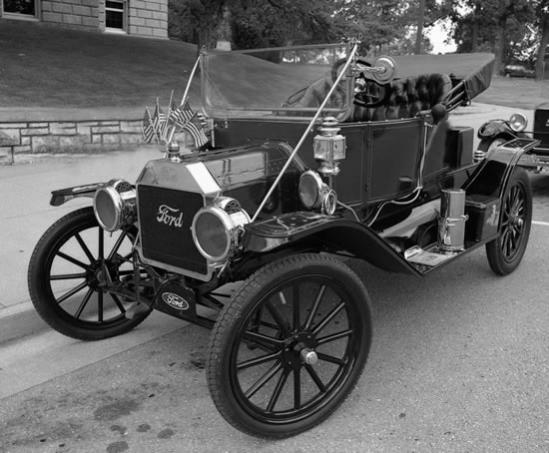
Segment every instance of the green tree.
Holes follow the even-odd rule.
[[[385,49],[397,52],[413,52],[413,41],[410,47],[411,37],[419,19],[417,6],[419,0],[224,0],[220,1],[208,0],[169,0],[170,13],[169,24],[170,37],[209,46],[214,45],[218,36],[224,10],[230,13],[231,36],[234,48],[248,48],[292,44],[320,42],[332,42],[355,36],[363,41],[361,52],[373,52]],[[427,26],[441,16],[443,8],[450,0],[439,1],[435,0],[420,0],[425,2],[425,9],[421,23]],[[429,49],[429,41],[419,33],[424,49]]]
[[[452,19],[456,25],[454,38],[458,44],[458,52],[467,52],[483,50],[491,50],[496,56],[495,67],[497,73],[505,61],[509,59],[512,54],[511,42],[521,43],[526,33],[526,25],[533,22],[535,10],[533,3],[527,0],[463,0],[455,3]]]
[[[549,45],[549,0],[540,0],[536,8],[536,16],[538,19],[538,25],[540,40],[539,46],[537,50],[537,55],[535,68],[536,72],[536,79],[539,80],[545,76],[544,72],[549,69],[549,68],[545,69],[545,58],[547,46]]]

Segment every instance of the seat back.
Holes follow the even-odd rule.
[[[367,121],[380,121],[414,117],[418,112],[431,109],[435,105],[441,102],[452,87],[452,83],[450,77],[445,74],[432,74],[409,78],[396,80],[386,85],[385,95],[382,104],[374,108],[363,107],[355,104],[353,113],[349,120],[354,122]]]

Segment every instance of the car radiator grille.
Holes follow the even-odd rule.
[[[158,186],[138,185],[137,195],[138,199],[138,211],[142,252],[144,259],[155,261],[158,266],[166,265],[199,274],[207,274],[207,263],[205,259],[198,251],[192,238],[191,227],[194,216],[199,209],[203,207],[204,202],[201,194],[157,187]]]

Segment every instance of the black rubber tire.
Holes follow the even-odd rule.
[[[264,438],[286,438],[307,430],[322,422],[341,404],[357,382],[366,363],[371,341],[370,299],[367,291],[359,277],[339,259],[332,256],[312,253],[287,256],[260,268],[244,282],[232,301],[222,309],[212,333],[206,370],[209,389],[213,400],[221,415],[232,425],[245,433]],[[264,408],[252,401],[255,390],[248,389],[249,398],[243,392],[237,366],[242,374],[260,364],[238,363],[240,353],[251,354],[263,349],[274,351],[272,369],[279,367],[278,380],[271,395],[266,388],[268,401]],[[276,338],[269,336],[270,341],[279,342],[278,347],[263,340],[255,340],[249,335],[266,335],[262,329],[279,329]],[[301,354],[314,348],[319,362],[307,365]],[[319,393],[304,401],[308,390],[303,387],[306,382]],[[282,393],[293,409],[278,408]],[[332,351],[325,351],[323,347],[342,350],[343,357],[332,356]],[[323,311],[329,314],[316,323],[313,318],[321,316]],[[257,373],[252,379],[254,389],[262,379],[256,380]],[[278,338],[288,334],[284,347]],[[269,311],[270,323],[261,317]],[[326,334],[330,329],[345,329],[338,332]],[[326,367],[334,369],[326,378]],[[322,323],[333,314],[330,322]],[[319,384],[314,375],[321,380]],[[318,284],[318,293],[314,288]]]
[[[78,311],[71,313],[63,308],[58,300],[64,298],[55,295],[56,290],[52,286],[52,269],[54,260],[59,258],[58,252],[70,240],[78,236],[82,240],[80,233],[89,229],[95,229],[99,232],[100,228],[91,207],[87,207],[69,213],[54,223],[43,235],[37,244],[31,257],[28,272],[28,285],[32,302],[39,315],[54,329],[63,334],[76,339],[91,341],[98,340],[122,334],[132,329],[140,323],[150,314],[150,310],[136,314],[133,319],[129,319],[124,316],[125,306],[128,301],[117,301],[119,311],[110,318],[103,318],[105,311],[103,303],[103,291],[93,287],[91,272],[84,270],[85,277],[80,277],[82,289],[75,293],[75,296],[86,289],[86,294],[82,300],[82,310],[91,308],[87,305],[93,296],[97,299],[96,313],[98,317],[97,321],[79,319],[82,313]],[[98,318],[101,309],[101,319]]]
[[[508,182],[502,201],[500,216],[500,233],[498,238],[486,244],[486,251],[489,264],[492,270],[498,275],[506,275],[514,271],[520,263],[526,250],[530,232],[532,217],[532,191],[530,181],[525,170],[516,166]]]

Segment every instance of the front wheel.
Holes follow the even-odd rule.
[[[371,340],[371,322],[368,293],[358,276],[342,262],[331,256],[316,254],[300,254],[286,257],[264,266],[244,282],[232,301],[223,309],[213,330],[207,367],[208,386],[215,405],[226,420],[241,431],[261,437],[282,438],[294,435],[313,427],[329,416],[343,401],[358,380],[367,359]]]
[[[529,237],[532,218],[532,192],[529,179],[524,169],[516,167],[509,180],[502,200],[500,218],[499,236],[494,240],[486,244],[486,249],[488,261],[491,268],[497,275],[506,275],[514,271],[520,263],[525,252]]]
[[[87,207],[72,212],[61,218],[48,229],[39,241],[31,257],[28,274],[29,290],[33,304],[40,315],[52,328],[70,337],[85,340],[97,340],[121,334],[130,330],[144,320],[150,314],[150,309],[143,309],[133,317],[126,316],[128,309],[135,305],[135,301],[119,296],[112,290],[117,287],[124,286],[131,289],[131,278],[134,274],[132,245],[138,231],[133,229],[117,232],[110,236],[99,226],[91,207]]]

